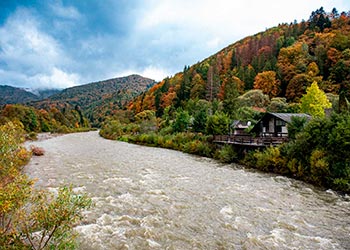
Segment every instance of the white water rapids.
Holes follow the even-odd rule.
[[[52,189],[64,184],[72,183],[77,191],[88,193],[93,199],[95,206],[85,213],[85,218],[76,229],[79,233],[80,249],[250,249],[318,249],[331,250],[350,249],[350,198],[340,196],[330,191],[320,191],[304,183],[283,177],[246,170],[234,165],[224,165],[210,159],[193,156],[170,150],[146,147],[102,139],[96,131],[66,135],[30,143],[43,148],[46,152],[44,156],[32,158],[26,169],[30,176],[38,179],[37,185]]]

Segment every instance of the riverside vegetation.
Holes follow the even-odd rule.
[[[0,246],[6,246],[6,249],[76,249],[75,234],[72,227],[81,219],[81,214],[82,210],[90,207],[92,200],[85,195],[78,195],[74,193],[71,186],[60,187],[56,194],[43,190],[34,187],[34,180],[31,180],[22,170],[23,166],[28,162],[31,156],[30,152],[20,145],[24,140],[24,132],[22,123],[15,123],[9,122],[4,125],[0,126]]]
[[[204,60],[191,66],[185,66],[183,71],[163,80],[132,101],[124,111],[117,112],[109,117],[102,125],[100,133],[103,137],[168,148],[219,159],[225,162],[236,162],[265,171],[281,174],[303,180],[323,187],[350,193],[350,138],[349,134],[350,62],[350,12],[339,13],[335,8],[328,14],[322,7],[311,13],[307,21],[282,24],[255,35],[247,37],[225,48]],[[314,118],[307,124],[305,120],[295,119],[289,125],[289,142],[278,147],[268,148],[264,150],[248,151],[240,147],[227,146],[218,149],[212,142],[213,135],[227,135],[234,129],[230,126],[234,120],[250,121],[253,126],[266,111],[285,113],[309,113]],[[326,116],[325,109],[331,109],[331,114]]]
[[[305,119],[295,118],[288,126],[290,141],[277,147],[270,147],[263,150],[246,151],[243,147],[229,145],[218,147],[212,143],[212,134],[228,134],[230,118],[224,113],[217,111],[212,115],[206,115],[198,120],[193,119],[194,114],[182,109],[173,112],[171,119],[166,109],[166,115],[161,118],[156,118],[154,111],[144,111],[136,115],[130,122],[126,117],[131,115],[120,115],[120,119],[114,119],[107,122],[100,131],[100,135],[109,139],[117,139],[129,142],[178,150],[188,153],[215,158],[225,163],[235,162],[267,172],[271,172],[284,175],[306,181],[315,185],[349,193],[350,189],[350,157],[349,153],[350,147],[350,112],[334,113],[329,117],[315,116],[309,123]],[[254,113],[250,118],[257,118],[259,114]]]

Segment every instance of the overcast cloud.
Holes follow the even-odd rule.
[[[29,0],[25,1],[15,0],[1,0],[0,6],[0,84],[32,88],[63,88],[135,73],[158,80],[182,70],[184,66],[194,64],[236,41],[282,23],[307,20],[311,12],[323,6],[326,11],[331,11],[334,6],[340,11],[350,11],[350,0],[301,0],[287,1],[275,0],[246,0],[242,1],[228,0],[129,0],[51,1]]]

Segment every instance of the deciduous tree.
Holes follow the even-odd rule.
[[[307,88],[306,93],[301,99],[301,111],[309,114],[315,117],[324,117],[325,113],[324,109],[326,108],[330,108],[333,106],[332,105],[327,98],[326,94],[321,90],[319,88],[317,82],[313,82],[310,87]]]
[[[262,90],[264,94],[267,94],[271,97],[269,98],[274,97],[278,95],[280,91],[280,81],[276,79],[276,72],[272,71],[265,71],[263,72],[258,74],[255,78],[254,85],[254,89],[258,89]]]

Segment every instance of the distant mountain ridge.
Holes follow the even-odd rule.
[[[53,101],[64,101],[69,103],[73,105],[77,105],[84,109],[88,108],[92,104],[108,98],[112,97],[113,94],[123,92],[130,92],[131,95],[135,96],[144,91],[155,83],[155,81],[151,79],[143,77],[139,75],[134,74],[129,76],[110,79],[86,84],[68,88],[54,95],[49,97],[48,100]]]
[[[56,94],[62,90],[58,89],[51,89],[37,90],[33,90],[21,88],[5,85],[0,85],[0,105],[11,104],[24,104],[35,101],[39,101],[39,100],[47,98],[52,95]]]
[[[86,84],[68,88],[46,99],[30,103],[35,107],[41,109],[48,109],[54,107],[61,107],[65,104],[68,104],[82,111],[86,117],[88,117],[92,124],[98,126],[107,112],[109,114],[114,110],[120,109],[134,98],[144,92],[156,83],[155,80],[143,77],[139,75],[134,74],[129,76],[110,79]]]
[[[38,96],[30,92],[23,89],[10,86],[6,85],[0,85],[0,105],[20,103],[21,104],[26,103],[31,101],[35,101],[40,100]]]
[[[106,114],[110,114],[117,110],[122,108],[134,98],[147,90],[157,82],[152,79],[143,77],[139,75],[134,74],[124,77],[120,77],[86,84],[68,88],[63,90],[37,90],[29,91],[25,89],[8,86],[0,86],[0,105],[11,104],[23,104],[40,109],[50,110],[53,108],[64,111],[69,107],[73,109],[80,110],[94,125],[98,126]]]

